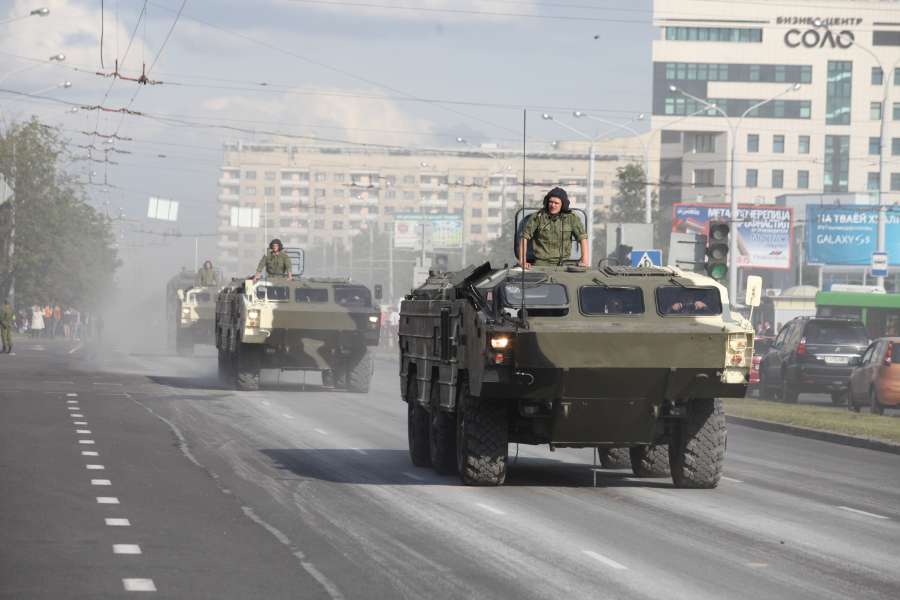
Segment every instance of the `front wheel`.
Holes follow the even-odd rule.
[[[238,343],[235,359],[235,384],[237,389],[243,391],[255,391],[259,389],[260,383],[260,374],[261,366],[260,355],[262,348],[251,344]]]
[[[644,446],[637,446],[630,449],[630,461],[634,476],[651,478],[658,477],[669,477],[671,473],[669,462],[669,455],[668,446],[664,444],[662,445]]]
[[[414,374],[410,374],[407,386],[406,400],[408,408],[407,412],[408,422],[408,444],[410,457],[413,464],[418,467],[431,467],[429,432],[430,425],[428,412],[417,402],[418,390],[418,383]]]
[[[463,387],[457,409],[456,432],[457,469],[463,483],[467,485],[494,486],[502,485],[505,481],[507,469],[508,441],[508,424],[505,404],[499,401],[472,397],[468,395],[468,388],[466,382],[460,382]]]
[[[722,476],[727,436],[725,417],[720,399],[694,399],[688,406],[688,415],[686,420],[677,424],[673,433],[673,438],[669,445],[669,459],[672,478],[676,488],[715,488]]]
[[[631,466],[629,455],[629,449],[624,447],[617,448],[598,448],[597,451],[600,464],[604,469],[616,469],[627,468]]]
[[[368,393],[370,384],[374,371],[374,361],[371,353],[367,351],[362,357],[350,367],[346,375],[346,382],[348,391],[356,393]]]

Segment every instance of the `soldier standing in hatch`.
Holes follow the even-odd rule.
[[[196,278],[196,285],[206,287],[218,285],[218,274],[214,269],[213,264],[210,260],[206,260],[203,265],[203,266],[198,272]]]
[[[2,353],[6,353],[8,354],[12,352],[12,340],[11,336],[14,319],[14,312],[12,306],[6,301],[0,308],[0,338],[2,338]]]
[[[257,267],[258,268],[252,280],[256,281],[260,278],[261,274],[264,269],[269,277],[285,277],[290,281],[292,278],[292,267],[291,258],[283,252],[283,245],[279,239],[273,239],[269,245],[269,250],[266,255],[262,257]]]
[[[525,226],[521,237],[519,249],[519,264],[529,270],[533,265],[527,261],[527,244],[530,239],[535,257],[534,266],[557,266],[571,257],[571,243],[574,239],[580,244],[581,254],[579,265],[588,267],[588,237],[581,219],[571,211],[568,196],[564,189],[556,187],[545,196],[543,209],[532,215]]]

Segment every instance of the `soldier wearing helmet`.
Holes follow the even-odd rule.
[[[254,282],[259,279],[264,269],[269,278],[277,277],[275,278],[285,277],[290,281],[292,278],[292,264],[291,259],[287,254],[283,252],[283,245],[280,239],[275,238],[269,243],[269,251],[260,260],[255,274],[253,278]]]
[[[527,270],[533,265],[527,261],[527,243],[531,240],[535,259],[534,266],[557,266],[570,258],[572,241],[577,241],[580,245],[581,253],[580,266],[589,266],[587,262],[588,250],[588,237],[581,219],[571,211],[568,196],[564,189],[556,187],[545,196],[543,209],[531,216],[524,228],[521,237],[519,251],[519,263]]]

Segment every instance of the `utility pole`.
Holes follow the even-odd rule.
[[[388,297],[391,304],[393,304],[394,298],[394,236],[393,225],[389,234],[388,255]]]

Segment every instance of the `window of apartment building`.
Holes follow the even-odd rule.
[[[415,192],[409,191],[404,191],[403,194],[403,199],[408,201],[412,201],[415,200],[416,196]]]
[[[892,108],[892,119],[896,121],[900,121],[900,102],[894,102]]]
[[[891,152],[892,156],[900,156],[900,138],[892,138],[891,145]]]
[[[474,224],[470,225],[470,233],[475,234],[480,234],[482,231],[482,226],[479,224]]]
[[[900,191],[900,173],[891,173],[890,186],[891,191]]]
[[[809,170],[798,170],[797,175],[797,189],[809,189]]]
[[[341,205],[334,205],[332,208],[332,213],[337,215],[338,214],[343,214],[344,212],[344,207]]]
[[[392,186],[396,185],[396,176],[392,175],[389,175],[384,177],[385,184],[388,186]]]
[[[776,169],[772,171],[772,188],[776,189],[780,189],[784,187],[784,171],[781,169]]]
[[[471,211],[471,216],[474,218],[478,218],[482,217],[482,209],[480,208],[472,208]]]
[[[702,186],[706,187],[714,185],[715,175],[714,169],[695,169],[693,172],[693,184],[698,187]]]
[[[800,135],[798,141],[798,154],[810,154],[810,136],[806,135]]]
[[[267,196],[274,196],[275,194],[275,188],[273,187],[265,187],[264,190],[264,195]]]
[[[384,194],[384,198],[387,199],[395,199],[397,194],[395,190],[386,190]]]
[[[472,180],[472,185],[477,186],[482,186],[483,184],[483,178],[481,177],[473,177]]]
[[[747,139],[747,153],[755,153],[759,152],[759,134],[748,134]]]
[[[403,183],[406,184],[415,184],[416,178],[415,180],[415,176],[411,175],[405,175],[403,178]]]
[[[270,171],[265,171],[264,176],[265,180],[270,181],[274,181],[276,178],[276,172]]]
[[[254,180],[258,177],[256,171],[245,171],[244,176],[245,179]]]
[[[325,221],[320,219],[314,221],[314,228],[317,230],[323,230],[325,227]]]
[[[343,188],[340,188],[332,190],[332,194],[333,196],[338,198],[345,197],[347,190],[341,189]]]
[[[773,153],[785,153],[785,135],[773,135]]]
[[[696,153],[715,153],[715,142],[716,138],[715,134],[694,134],[693,139],[693,145],[692,150]]]
[[[247,186],[249,187],[245,187],[244,191],[246,195],[254,195],[258,192],[255,186]]]
[[[339,221],[336,221],[332,222],[332,229],[335,230],[339,230],[343,229],[343,222]]]
[[[878,156],[881,152],[881,141],[879,137],[868,137],[868,155]]]
[[[479,202],[482,201],[483,197],[483,193],[481,192],[475,192],[471,194],[471,200]]]
[[[852,86],[852,63],[848,61],[828,61],[827,74],[826,125],[846,125],[851,123],[850,117]]]
[[[894,73],[893,84],[895,86],[900,86],[900,67],[894,69]]]
[[[315,176],[315,182],[319,182],[319,183],[327,181],[327,174],[325,173],[316,173]]]
[[[500,216],[500,209],[496,208],[489,208],[488,211],[488,218],[492,218]]]
[[[288,217],[289,218],[284,218],[280,219],[279,223],[281,227],[290,227],[292,224],[292,219]]]
[[[360,206],[351,206],[350,209],[350,214],[362,214],[362,207]]]
[[[756,188],[758,184],[758,169],[748,169],[746,172],[746,188]]]
[[[321,188],[319,189],[315,189],[314,192],[314,196],[317,198],[325,198],[327,194],[326,190]]]
[[[457,201],[464,201],[465,199],[465,193],[463,192],[458,192],[454,193],[454,199]]]
[[[870,120],[876,121],[880,121],[882,118],[882,102],[870,102]]]
[[[825,153],[823,187],[825,193],[848,192],[849,166],[849,136],[825,135]]]
[[[878,191],[880,188],[880,172],[867,172],[867,191]]]
[[[392,214],[396,211],[395,207],[391,205],[383,206],[383,210],[384,214]]]
[[[883,85],[883,71],[881,67],[872,67],[871,72],[871,85]]]
[[[761,28],[735,28],[713,27],[665,27],[665,40],[676,41],[703,41],[749,43],[762,43],[763,32]]]
[[[345,181],[345,175],[342,173],[335,173],[333,176],[334,181],[340,183]]]

